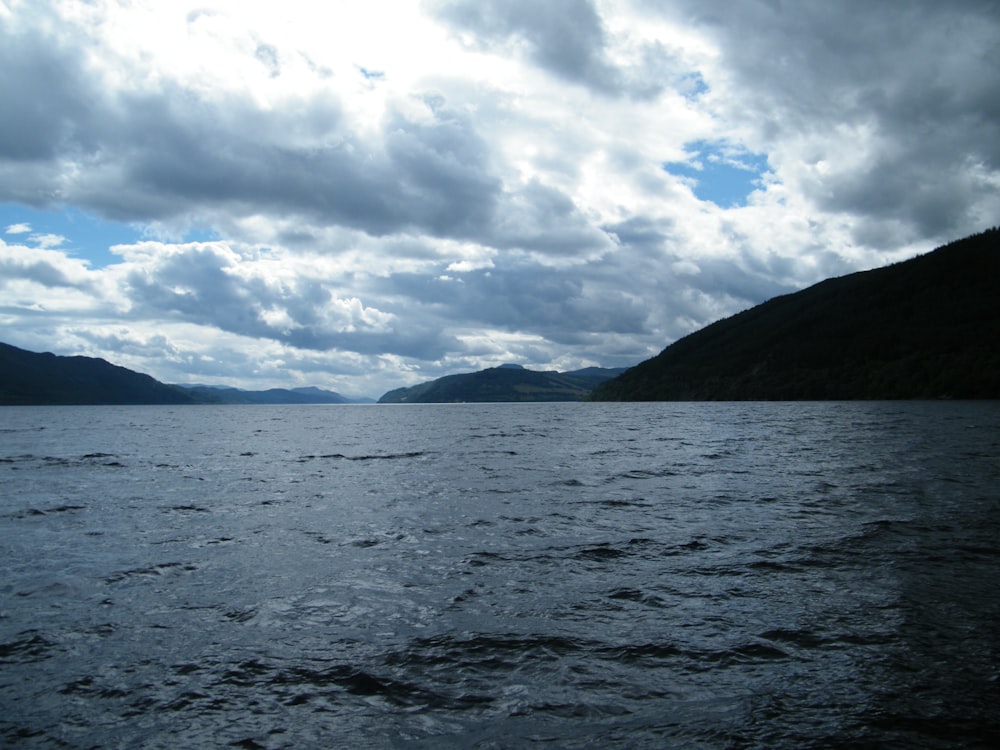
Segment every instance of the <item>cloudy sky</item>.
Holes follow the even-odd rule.
[[[0,0],[0,340],[36,351],[99,356],[169,382],[223,383],[251,388],[314,385],[374,398],[390,388],[510,361],[540,370],[632,365],[709,322],[830,276],[884,265],[1000,223],[1000,3],[983,0],[457,0],[329,2],[310,0]]]

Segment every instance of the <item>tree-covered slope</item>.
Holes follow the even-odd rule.
[[[778,297],[682,338],[657,355],[596,388],[595,400],[734,400],[1000,398],[1000,228],[954,242],[917,258],[878,269],[827,280],[799,292]]]
[[[162,383],[149,376],[114,365],[102,359],[79,356],[63,357],[48,353],[35,353],[0,342],[0,405],[69,404],[185,404],[194,402],[190,395],[176,388]]]
[[[46,353],[37,353],[0,343],[0,405],[89,404],[343,404],[354,402],[335,392],[313,387],[256,391],[206,386],[165,385],[148,375],[135,372],[100,359],[80,356],[67,357]]]
[[[265,404],[347,404],[353,401],[335,392],[313,387],[307,387],[290,389],[276,388],[258,391],[233,388],[198,385],[180,385],[178,386],[199,403],[213,404],[235,404],[240,405]]]
[[[397,389],[386,393],[379,399],[379,403],[432,403],[577,401],[586,398],[596,385],[621,371],[595,368],[568,373],[531,371],[520,367],[502,366],[473,373],[452,375],[410,387]]]

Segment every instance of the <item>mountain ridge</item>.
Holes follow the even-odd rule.
[[[871,399],[1000,398],[1000,229],[996,228],[952,242],[923,255],[883,267],[827,279],[798,292],[781,296],[714,323],[676,341],[656,355],[597,387],[590,398],[600,401],[707,400],[862,400]]]
[[[175,384],[175,387],[182,389],[192,396],[197,403],[234,404],[337,404],[372,403],[371,399],[352,399],[335,392],[315,387],[277,388],[261,390],[248,390],[230,387]]]
[[[623,368],[615,369],[593,368],[567,372],[529,370],[519,365],[507,364],[475,372],[450,375],[408,387],[395,389],[385,393],[377,402],[381,404],[483,402],[540,402],[584,400],[599,383],[621,372]]]
[[[227,404],[330,404],[371,403],[370,399],[350,399],[335,392],[312,387],[250,391],[223,386],[165,384],[146,374],[133,371],[100,358],[81,356],[60,356],[49,352],[37,353],[0,342],[0,405],[54,405]]]
[[[196,402],[191,396],[172,386],[160,382],[148,375],[130,370],[102,359],[82,356],[59,356],[49,352],[36,353],[0,342],[0,405],[65,405],[88,404],[103,405],[126,404],[192,404]]]

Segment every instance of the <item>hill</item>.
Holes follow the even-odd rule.
[[[675,342],[657,355],[596,388],[594,400],[798,400],[964,398],[1000,398],[1000,229],[993,229],[894,265],[824,281],[797,293],[781,296],[711,325]]]
[[[0,342],[0,405],[75,404],[186,404],[195,403],[194,399],[184,391],[160,382],[148,375],[138,373],[97,358],[79,356],[65,357],[47,353],[35,353]]]
[[[313,387],[303,387],[291,389],[277,388],[259,391],[247,390],[228,387],[220,387],[200,385],[177,385],[199,403],[234,404],[342,404],[358,403],[336,392]]]
[[[80,356],[65,357],[47,353],[37,353],[0,343],[0,405],[177,404],[335,404],[358,403],[335,392],[312,387],[250,391],[227,387],[167,385],[151,377],[108,362],[102,359]]]
[[[472,373],[451,375],[411,387],[396,389],[385,394],[379,399],[379,403],[522,402],[578,401],[585,399],[598,384],[622,372],[618,370],[591,368],[565,373],[532,371],[519,366],[504,365]]]

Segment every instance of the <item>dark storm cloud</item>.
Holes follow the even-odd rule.
[[[210,98],[166,82],[156,91],[111,93],[87,89],[88,80],[79,76],[79,56],[33,39],[14,36],[15,45],[1,54],[22,48],[31,53],[0,73],[0,84],[17,107],[0,118],[0,126],[15,134],[0,147],[0,198],[41,206],[70,202],[119,221],[165,221],[215,213],[295,216],[314,226],[342,225],[377,236],[409,231],[555,255],[590,251],[607,244],[607,238],[586,220],[566,194],[535,182],[507,190],[494,172],[491,150],[467,115],[451,108],[440,96],[425,96],[422,117],[389,110],[378,136],[362,138],[345,126],[340,102],[330,95],[315,95],[292,106],[263,110],[244,96],[220,93]],[[48,91],[44,97],[30,100],[40,88]]]
[[[615,91],[620,84],[619,74],[604,58],[605,33],[602,20],[589,0],[481,0],[444,0],[430,5],[438,17],[459,29],[474,33],[479,43],[487,47],[511,41],[521,42],[526,46],[530,57],[541,67],[566,80],[604,91]]]
[[[434,321],[423,323],[417,319],[409,319],[401,326],[397,320],[390,324],[367,320],[359,302],[355,305],[338,304],[328,283],[319,279],[299,276],[290,284],[241,273],[241,261],[224,247],[209,244],[188,246],[133,269],[126,278],[123,290],[132,301],[132,317],[154,319],[165,317],[201,325],[206,325],[244,336],[267,339],[310,350],[337,349],[365,354],[397,354],[401,356],[434,358],[442,355],[456,344]]]
[[[608,56],[609,39],[602,18],[589,0],[435,0],[427,5],[437,17],[459,33],[471,34],[477,47],[487,50],[522,54],[536,66],[570,83],[577,84],[604,95],[649,99],[658,95],[669,85],[684,91],[690,90],[692,83],[691,74],[676,57],[675,52],[659,42],[637,43],[628,64],[614,64]]]
[[[7,229],[7,234],[29,234],[23,239],[29,244],[21,244],[20,240],[15,244],[8,244],[0,239],[0,290],[15,282],[26,281],[54,290],[76,289],[85,292],[95,292],[96,279],[87,272],[86,263],[68,258],[57,251],[48,249],[45,245],[46,240],[55,239],[54,246],[61,245],[62,237],[10,231],[21,229],[15,225]]]
[[[69,155],[79,155],[93,151],[96,142],[93,137],[94,107],[101,97],[88,74],[85,56],[80,49],[51,34],[38,30],[10,34],[6,24],[0,23],[0,201],[15,201],[36,206],[48,205],[60,201],[60,186],[65,180],[63,160]]]
[[[182,107],[183,91],[170,95],[127,103],[130,117],[119,125],[117,142],[121,159],[106,165],[107,183],[78,186],[80,202],[95,193],[103,203],[94,207],[119,218],[164,218],[205,207],[299,215],[319,224],[339,224],[377,235],[413,229],[444,236],[465,235],[476,225],[488,222],[499,188],[486,163],[488,152],[467,121],[439,108],[429,122],[415,122],[398,113],[388,120],[384,143],[370,142],[338,129],[339,112],[335,101],[319,99],[304,102],[291,118],[280,112],[263,112],[238,99],[220,104],[200,103],[196,112]],[[159,205],[136,201],[127,187],[135,185]]]
[[[410,225],[425,228],[435,235],[472,237],[479,231],[479,227],[491,220],[502,187],[499,179],[492,176],[489,147],[465,117],[448,109],[441,101],[430,100],[435,118],[430,122],[411,122],[397,112],[386,124],[386,140],[390,163],[379,182],[386,187],[397,181],[396,191],[390,198],[393,209],[403,208]]]
[[[423,274],[401,273],[377,281],[379,291],[384,294],[400,295],[413,300],[420,300],[433,308],[435,317],[441,320],[458,321],[467,326],[485,326],[507,330],[523,330],[531,332],[566,324],[570,302],[582,293],[579,281],[549,269],[530,266],[519,269],[510,268],[475,271],[456,277],[427,276]]]
[[[402,273],[375,280],[372,289],[378,296],[395,296],[421,301],[426,307],[423,313],[445,325],[490,329],[533,334],[560,344],[579,341],[582,332],[630,334],[646,332],[647,308],[638,297],[607,286],[600,279],[601,274],[583,267],[566,270],[541,267],[529,262],[501,259],[493,268],[476,270],[456,275],[434,276],[411,273]]]
[[[78,144],[87,137],[79,131],[89,120],[89,105],[93,92],[83,72],[85,68],[84,59],[78,50],[66,48],[57,40],[43,33],[2,34],[4,26],[0,25],[0,105],[5,113],[0,118],[0,160],[21,163],[52,159],[63,149]]]
[[[404,325],[383,331],[325,331],[308,327],[293,330],[270,338],[306,351],[341,351],[370,356],[393,355],[418,360],[433,361],[461,348],[458,342],[435,324],[424,325],[414,319]]]
[[[29,281],[51,288],[68,287],[81,287],[80,283],[72,281],[62,270],[52,263],[41,260],[36,260],[25,262],[19,262],[12,258],[6,257],[0,257],[0,288],[4,287],[7,282],[17,279]]]
[[[38,206],[69,202],[121,221],[167,220],[190,213],[217,210],[293,214],[321,224],[340,224],[378,235],[407,230],[425,231],[440,236],[468,236],[490,222],[502,185],[491,173],[489,149],[468,119],[436,100],[428,100],[428,116],[417,120],[395,111],[387,115],[382,138],[362,139],[344,126],[338,101],[321,95],[267,111],[238,95],[204,96],[165,82],[158,91],[118,94],[96,90],[79,51],[41,33],[7,34],[0,25],[0,94],[5,108],[0,123],[0,200],[15,200]],[[273,57],[264,49],[264,62]]]
[[[860,215],[866,219],[862,228],[875,221],[898,220],[912,226],[920,236],[936,237],[960,231],[967,222],[967,214],[980,192],[995,190],[989,181],[969,171],[968,164],[964,170],[947,159],[939,159],[933,151],[933,144],[926,143],[912,152],[895,155],[879,155],[863,170],[837,176],[826,181],[826,192],[818,198],[821,205],[830,210]],[[914,163],[912,159],[925,154],[924,163]],[[937,154],[955,153],[955,149]]]
[[[849,0],[844,2],[779,4],[762,0],[734,3],[717,0],[693,0],[669,6],[649,2],[646,7],[698,23],[718,39],[725,69],[733,78],[733,91],[748,92],[732,101],[746,122],[754,124],[765,143],[778,144],[781,140],[829,135],[835,145],[839,128],[869,141],[867,163],[840,168],[837,151],[814,147],[815,157],[828,161],[831,175],[804,185],[810,196],[823,209],[857,214],[863,227],[874,221],[901,222],[912,235],[938,238],[980,229],[978,211],[996,195],[995,178],[1000,162],[1000,2],[940,2],[874,3]]]
[[[613,299],[616,290],[628,289],[646,312],[643,325],[629,332],[647,334],[656,333],[662,341],[672,340],[691,331],[693,326],[711,322],[720,316],[751,307],[775,296],[802,288],[799,280],[809,273],[798,267],[796,257],[754,252],[753,238],[724,225],[721,240],[726,244],[726,253],[695,256],[689,252],[674,223],[637,216],[604,228],[621,243],[621,251],[610,257],[601,269],[592,269],[594,286],[605,285],[601,296]],[[841,275],[852,270],[835,252],[819,247],[809,247],[808,258],[822,265],[821,276]]]
[[[779,282],[777,278],[792,278],[795,270],[789,266],[779,271],[776,267],[787,260],[779,258],[769,258],[767,262],[762,263],[743,254],[735,263],[732,258],[699,259],[696,271],[675,271],[673,275],[678,282],[678,287],[696,290],[708,298],[718,300],[727,298],[736,302],[740,309],[748,308],[763,301],[795,290],[796,286]],[[696,310],[688,309],[683,311],[693,319],[701,317]]]
[[[607,235],[584,217],[571,199],[559,190],[533,180],[509,195],[498,209],[492,229],[484,235],[484,240],[495,247],[525,249],[553,255],[579,255],[609,247],[610,241]]]
[[[214,325],[225,330],[252,336],[276,334],[260,317],[260,309],[269,307],[269,293],[262,299],[254,296],[267,289],[253,289],[254,284],[243,284],[231,270],[230,260],[211,246],[159,258],[155,264],[133,270],[127,277],[125,289],[133,303],[135,313],[142,315],[159,315],[164,313],[192,322]]]
[[[669,239],[672,222],[664,226],[664,222],[641,216],[634,216],[616,224],[605,226],[604,230],[615,237],[625,246],[646,251],[660,247]]]

